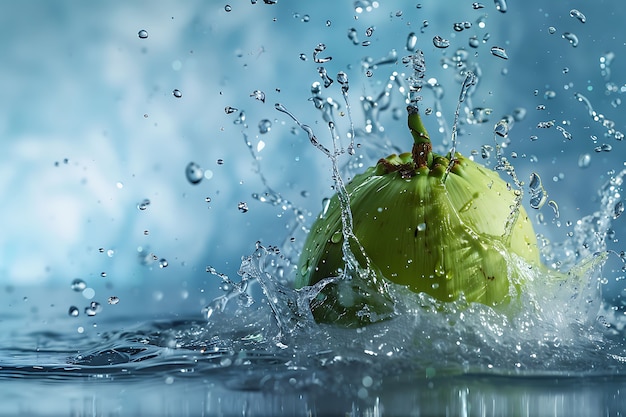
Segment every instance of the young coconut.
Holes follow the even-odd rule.
[[[516,283],[516,270],[508,265],[509,254],[517,255],[532,265],[540,265],[535,233],[526,212],[517,201],[515,193],[497,173],[459,154],[442,156],[435,153],[416,107],[408,106],[408,125],[414,140],[412,152],[388,156],[356,177],[346,186],[353,222],[353,234],[357,238],[363,253],[352,251],[360,266],[369,269],[364,280],[387,281],[402,285],[414,292],[423,292],[443,302],[455,301],[462,292],[468,302],[477,302],[492,306],[507,302],[510,298],[512,283]],[[393,310],[377,283],[362,282],[363,276],[347,276],[324,287],[311,306],[316,321],[339,323],[350,326],[358,326],[382,319]],[[340,276],[346,265],[342,243],[344,238],[340,202],[335,194],[328,208],[313,224],[300,257],[296,288],[312,285],[327,277]]]

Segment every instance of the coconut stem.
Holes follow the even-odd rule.
[[[417,168],[428,167],[432,164],[433,159],[432,150],[432,145],[427,131],[422,122],[417,106],[410,106],[407,107],[408,117],[408,126],[414,139],[414,143],[412,149],[412,158]]]

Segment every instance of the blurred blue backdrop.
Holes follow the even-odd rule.
[[[267,245],[284,245],[292,212],[254,199],[251,194],[266,191],[243,136],[251,142],[269,186],[309,214],[319,211],[322,198],[332,193],[329,162],[273,103],[281,102],[324,141],[329,136],[322,118],[310,102],[312,83],[320,80],[312,52],[320,42],[327,46],[320,56],[333,58],[324,65],[333,80],[339,70],[348,73],[350,98],[355,126],[362,129],[366,122],[359,103],[362,96],[378,96],[393,71],[407,71],[401,61],[409,32],[417,34],[417,47],[425,52],[428,78],[436,78],[445,91],[442,113],[451,126],[460,86],[455,69],[441,65],[461,48],[482,71],[472,106],[493,109],[486,123],[461,126],[460,150],[467,154],[493,142],[493,126],[501,117],[523,107],[527,115],[511,127],[506,155],[514,164],[521,179],[527,182],[531,171],[540,174],[549,197],[559,205],[560,215],[557,219],[549,206],[529,212],[545,217],[538,230],[556,241],[564,240],[576,220],[600,208],[595,193],[610,176],[624,168],[624,143],[593,117],[574,93],[581,93],[619,131],[624,131],[622,96],[625,86],[624,6],[617,0],[510,2],[504,14],[490,0],[474,7],[471,1],[359,1],[273,2],[244,0],[163,2],[94,1],[88,2],[27,0],[0,4],[0,115],[0,279],[4,309],[11,315],[32,314],[46,318],[67,316],[68,306],[98,299],[110,311],[143,311],[167,314],[197,313],[217,292],[218,279],[205,271],[208,265],[235,277],[242,256],[251,253],[258,239]],[[385,118],[381,135],[404,149],[411,143],[403,119]],[[361,62],[368,56],[377,61],[396,50],[397,59],[366,72]],[[205,177],[195,186],[186,178],[186,168],[192,161],[202,168]],[[444,140],[434,115],[425,120],[436,143]],[[624,233],[623,218],[616,219],[614,249],[619,250]],[[69,286],[78,277],[94,290],[83,295]],[[344,105],[336,83],[321,93]],[[450,40],[449,48],[435,48],[434,35]],[[505,48],[508,60],[491,55],[493,45]],[[337,116],[343,136],[348,130],[347,117]],[[268,133],[260,133],[259,123],[266,119],[272,124]],[[424,92],[424,106],[433,106],[432,95]],[[120,298],[119,305],[105,305],[111,295]],[[469,22],[471,27],[456,31],[453,24]],[[265,102],[253,97],[255,89],[265,93]],[[538,123],[554,121],[552,128],[537,128]],[[584,13],[585,19],[571,15],[572,8]],[[247,203],[248,212],[238,209],[239,203]],[[404,107],[397,96],[393,106]],[[572,134],[570,140],[556,126]]]

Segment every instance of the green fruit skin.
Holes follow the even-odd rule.
[[[414,167],[410,176],[400,170],[389,170],[389,166],[411,166],[411,153],[389,156],[353,179],[346,187],[353,217],[353,231],[370,260],[375,273],[394,283],[403,285],[414,292],[424,292],[441,301],[454,301],[462,291],[467,301],[495,305],[508,301],[515,271],[507,261],[507,252],[518,255],[532,265],[540,265],[539,254],[535,233],[525,210],[520,205],[510,235],[506,236],[506,224],[515,208],[516,195],[495,171],[490,170],[457,153],[453,162],[453,168],[445,172],[450,160],[434,154],[430,167]],[[325,213],[314,222],[301,255],[295,284],[297,288],[314,284],[325,278],[339,275],[345,264],[342,249],[342,225],[339,201],[335,194]],[[364,307],[370,311],[384,313],[389,307],[364,294],[357,298],[346,296],[346,283],[340,282],[324,288],[312,310],[317,321],[360,325],[368,322],[360,312]],[[356,254],[362,266],[366,265]]]

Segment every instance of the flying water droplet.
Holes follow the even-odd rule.
[[[492,109],[479,107],[476,107],[471,110],[470,117],[468,117],[468,123],[473,124],[480,124],[489,121],[489,117],[492,113]]]
[[[239,109],[230,106],[226,106],[225,109],[225,113],[227,114],[231,114],[237,111]]]
[[[548,207],[549,205],[552,209],[554,213],[555,218],[559,218],[560,215],[559,210],[558,204],[553,200],[550,200],[548,203]]]
[[[494,0],[494,2],[496,9],[502,13],[506,13],[507,11],[507,5],[506,0]]]
[[[227,12],[231,12],[232,10],[232,6],[227,4],[227,5],[224,6],[224,10]]]
[[[266,134],[271,130],[272,124],[270,120],[266,119],[262,119],[259,123],[258,127],[259,129],[259,133],[262,134]]]
[[[202,168],[197,164],[191,161],[186,167],[185,171],[187,180],[192,184],[196,185],[201,182],[204,176],[204,172]]]
[[[149,199],[144,199],[144,200],[137,204],[137,209],[141,211],[145,211],[151,203]]]
[[[328,88],[333,82],[333,80],[329,77],[325,68],[323,67],[318,67],[318,72],[323,81],[325,89],[326,88]]]
[[[115,305],[119,303],[119,297],[115,296],[112,296],[108,298],[108,304],[113,305]]]
[[[496,46],[495,46],[490,49],[492,55],[503,59],[506,60],[508,59],[508,56],[504,48]]]
[[[525,108],[521,107],[520,107],[513,109],[513,115],[514,121],[519,122],[523,120],[526,116],[527,112]]]
[[[92,301],[89,305],[89,306],[85,308],[85,314],[91,317],[92,317],[101,312],[102,308],[100,304],[98,302]]]
[[[333,59],[331,57],[320,58],[319,55],[322,52],[326,49],[326,45],[322,43],[319,43],[314,49],[313,56],[314,62],[319,63],[325,63]]]
[[[556,129],[560,131],[564,137],[564,138],[568,140],[572,140],[572,134],[566,130],[566,129],[561,126],[557,126]]]
[[[168,262],[165,258],[160,258],[158,264],[159,268],[163,269],[164,268],[168,267],[169,263]]]
[[[480,41],[476,35],[470,37],[468,42],[470,47],[474,48],[478,48],[480,45]]]
[[[570,12],[570,17],[578,19],[582,24],[586,23],[586,18],[584,14],[578,10],[576,9],[572,9]]]
[[[551,26],[548,29],[549,34],[553,34],[557,32],[557,29],[555,27]]]
[[[172,93],[174,97],[179,98],[183,97],[182,96],[182,92],[178,89],[174,89]]]
[[[144,39],[148,38],[148,32],[145,30],[141,30],[138,32],[138,36],[140,39]]]
[[[572,46],[573,47],[577,47],[579,42],[578,38],[575,34],[568,32],[566,32],[562,34],[562,38],[568,40],[568,41]]]
[[[445,39],[438,35],[437,35],[433,37],[433,43],[435,47],[442,49],[448,48],[450,45],[450,41],[446,39]]]
[[[365,32],[365,33],[367,37],[371,37],[374,31],[374,27],[368,27]]]
[[[624,208],[624,203],[620,200],[615,204],[613,214],[613,218],[616,219],[624,212],[625,206]]]
[[[73,280],[71,284],[71,288],[73,291],[80,292],[86,289],[87,285],[82,279],[77,278]]]
[[[72,317],[77,317],[79,314],[79,309],[75,306],[70,306],[68,311],[68,315]]]
[[[509,128],[508,127],[508,123],[506,120],[502,119],[495,125],[494,129],[494,133],[499,136],[505,138],[508,136],[508,132]]]
[[[581,168],[586,168],[590,166],[591,161],[591,157],[589,154],[585,153],[586,154],[581,154],[578,159],[578,167]]]
[[[476,10],[481,9],[485,7],[484,5],[478,2],[474,2],[472,5],[473,9]]]
[[[244,124],[246,119],[246,115],[244,111],[242,111],[244,110],[240,111],[237,117],[233,122],[235,124]]]
[[[406,46],[407,51],[412,52],[414,52],[417,44],[418,39],[417,36],[414,32],[411,32],[407,37],[406,44],[405,48]]]
[[[351,40],[354,45],[358,45],[359,43],[358,37],[358,33],[356,29],[354,28],[350,28],[347,35],[349,40]]]
[[[252,97],[256,100],[260,101],[263,103],[265,103],[265,94],[263,91],[259,90],[254,90],[250,95],[250,97]]]
[[[548,196],[542,184],[541,179],[539,175],[533,172],[530,176],[529,188],[530,194],[530,206],[535,209],[540,209],[544,205],[546,201]]]
[[[491,154],[491,151],[494,149],[489,145],[482,145],[481,148],[481,155],[482,159],[486,159],[490,158]]]
[[[245,213],[249,211],[249,210],[248,206],[246,202],[239,202],[237,207],[240,212]]]

